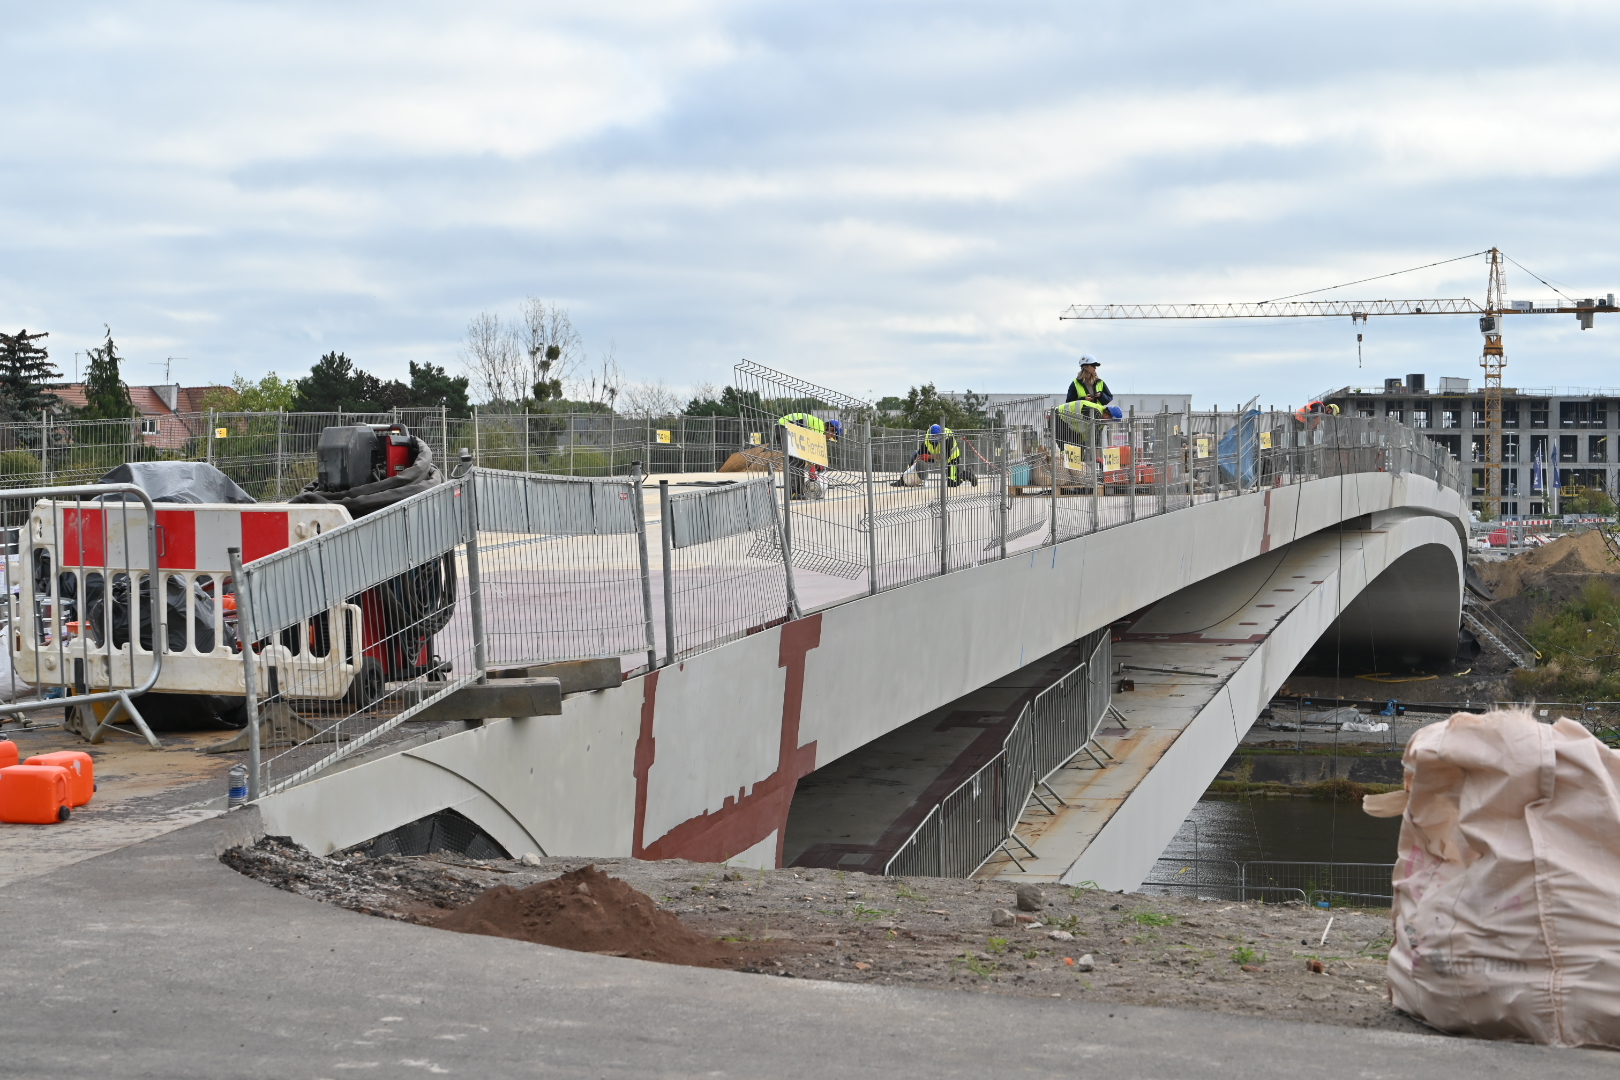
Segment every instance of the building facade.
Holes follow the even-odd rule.
[[[1502,514],[1506,516],[1538,516],[1554,512],[1554,471],[1558,490],[1567,495],[1581,488],[1616,494],[1617,447],[1620,443],[1620,388],[1503,388]],[[1432,390],[1424,375],[1387,379],[1382,387],[1346,387],[1320,395],[1324,403],[1337,405],[1343,415],[1389,418],[1413,428],[1442,444],[1460,461],[1483,462],[1485,449],[1485,404],[1482,391],[1461,378],[1439,378]],[[1473,469],[1474,509],[1479,509],[1484,484],[1483,469]]]

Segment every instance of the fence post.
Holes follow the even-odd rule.
[[[472,408],[473,444],[473,463],[476,467],[481,464],[481,452],[478,407],[474,404]]]
[[[526,474],[531,472],[531,451],[530,418],[526,410],[523,416],[524,440],[524,470]]]
[[[1134,523],[1137,518],[1137,481],[1139,476],[1140,458],[1138,443],[1138,433],[1134,420],[1134,404],[1129,409],[1127,430],[1131,461],[1127,471],[1129,498],[1129,521]]]
[[[864,424],[864,459],[866,504],[868,527],[869,583],[869,594],[875,594],[877,590],[877,552],[874,491],[874,472],[871,423],[868,419]]]
[[[1004,561],[1007,557],[1007,533],[1010,491],[1010,464],[1004,436],[1001,445],[1000,477],[1001,481],[998,503],[999,519],[999,558]]]
[[[227,552],[232,573],[238,612],[238,636],[242,647],[245,693],[244,699],[248,740],[248,801],[259,799],[261,787],[261,749],[256,678],[252,608],[247,587],[247,581],[238,547],[228,547]]]
[[[948,461],[950,457],[950,441],[956,437],[942,433],[940,437],[938,459],[936,463],[939,467],[939,532],[941,577],[949,572],[948,529],[948,489],[947,480],[949,468]]]
[[[650,573],[650,564],[644,508],[642,461],[632,461],[633,505],[641,581],[641,587],[644,610],[644,623],[649,672],[657,668],[656,638],[653,619]]]
[[[1102,444],[1103,430],[1102,421],[1093,421],[1087,434],[1092,445],[1092,533],[1103,527],[1103,453]]]
[[[779,534],[784,563],[784,569],[789,605],[789,619],[795,619],[801,617],[792,565],[791,516],[791,493],[792,479],[789,452],[789,438],[785,425],[778,424],[778,432],[784,469],[782,516]],[[767,459],[767,470],[774,487],[774,478],[771,474],[771,465]]]
[[[666,640],[665,665],[673,664],[676,653],[672,571],[673,528],[669,490],[669,483],[666,479],[659,482],[664,619]]]
[[[1051,437],[1049,457],[1050,503],[1050,524],[1049,533],[1051,546],[1055,547],[1058,541],[1058,462],[1060,454],[1059,434],[1059,414],[1055,408],[1051,414]]]
[[[45,486],[51,486],[51,475],[49,461],[49,433],[48,410],[42,410],[41,417],[41,442],[40,447],[42,478]]]
[[[207,422],[206,463],[214,465],[215,412],[212,407],[208,411]]]
[[[485,624],[483,612],[478,540],[480,517],[478,511],[476,470],[469,468],[466,472],[463,491],[468,523],[466,550],[468,578],[468,596],[474,643],[474,663],[477,670],[479,683],[487,683],[487,658]],[[464,451],[463,462],[470,462]]]
[[[448,473],[449,463],[448,414],[447,405],[441,405],[441,437],[442,441],[441,448],[443,467]]]
[[[277,422],[276,477],[276,499],[281,499],[284,470],[285,409],[278,407]]]

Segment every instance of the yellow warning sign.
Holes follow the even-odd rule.
[[[789,452],[792,457],[824,467],[828,466],[827,442],[824,434],[793,424],[782,425],[789,438]]]
[[[758,432],[750,432],[750,444],[754,446],[762,445],[762,433]]]
[[[1204,459],[1211,456],[1211,447],[1212,439],[1208,436],[1200,436],[1195,438],[1195,457],[1199,459]]]
[[[1086,465],[1083,447],[1064,443],[1062,447],[1067,469],[1073,471],[1083,471]]]
[[[1262,449],[1272,449],[1272,433],[1269,431],[1259,432],[1259,442]]]
[[[1105,472],[1116,472],[1123,469],[1121,447],[1107,447],[1102,450],[1102,467]]]
[[[223,439],[229,436],[229,427],[220,427],[215,429],[215,437],[218,439]]]
[[[672,430],[657,429],[656,433],[657,437],[658,444],[672,444]]]

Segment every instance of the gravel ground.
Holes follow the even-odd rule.
[[[450,855],[319,858],[273,837],[250,849],[232,849],[221,861],[268,884],[368,914],[428,924],[497,883],[520,889],[591,863],[651,897],[693,929],[723,940],[752,943],[742,970],[787,977],[1187,1008],[1400,1031],[1429,1030],[1388,1005],[1383,976],[1390,929],[1386,911],[1186,899],[1045,886],[1045,903],[1032,912],[1019,912],[1013,882],[880,877],[823,870],[745,870],[681,861],[542,859],[536,864]],[[1014,913],[1014,925],[993,925],[996,910]]]

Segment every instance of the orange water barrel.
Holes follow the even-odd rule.
[[[70,817],[69,798],[69,773],[59,766],[23,764],[0,768],[0,822],[43,824],[65,821]]]
[[[19,764],[19,751],[16,743],[10,740],[0,740],[0,768]]]
[[[93,759],[88,753],[81,751],[60,751],[30,757],[23,763],[29,765],[58,766],[68,771],[70,807],[79,807],[91,801],[95,788]]]

